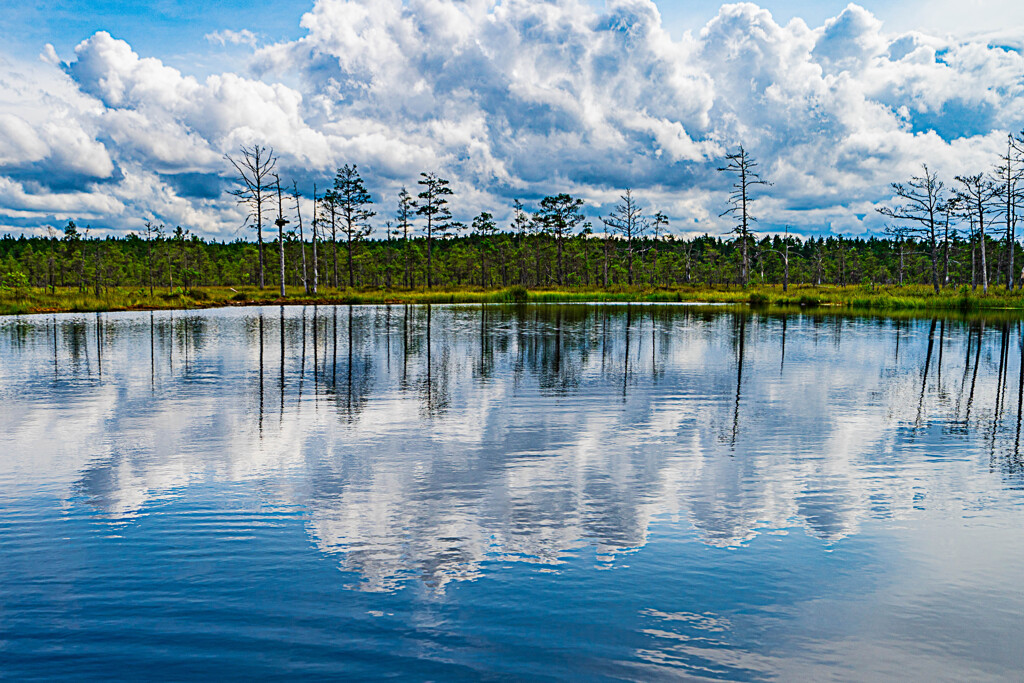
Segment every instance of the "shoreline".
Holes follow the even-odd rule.
[[[650,287],[531,289],[516,286],[489,290],[470,287],[438,290],[329,290],[316,296],[307,295],[300,287],[292,287],[285,298],[252,288],[211,287],[149,292],[138,288],[112,288],[98,295],[63,288],[54,293],[40,289],[0,292],[0,316],[58,313],[168,310],[189,310],[229,307],[293,305],[480,304],[563,303],[670,303],[747,305],[757,307],[842,310],[880,313],[893,312],[1024,312],[1024,292],[992,288],[987,295],[964,286],[934,294],[929,287],[916,285],[869,287],[792,285],[787,293],[778,285],[654,288]]]

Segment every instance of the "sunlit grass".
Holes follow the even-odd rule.
[[[1024,296],[1019,292],[992,287],[987,294],[967,287],[947,288],[936,296],[930,287],[922,285],[888,286],[827,286],[793,285],[785,293],[779,285],[746,286],[688,286],[664,288],[647,286],[600,288],[549,288],[529,290],[518,286],[488,290],[472,287],[406,290],[364,289],[323,289],[315,296],[307,295],[301,287],[290,287],[283,298],[274,290],[249,287],[212,287],[153,291],[137,288],[111,288],[98,295],[73,288],[59,288],[54,292],[40,288],[0,291],[0,314],[203,308],[226,306],[287,304],[363,304],[526,303],[617,302],[694,302],[740,304],[777,307],[842,307],[851,309],[881,311],[946,310],[969,311],[1004,309],[1024,309]]]

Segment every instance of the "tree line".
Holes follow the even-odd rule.
[[[466,222],[455,220],[451,207],[456,195],[449,181],[435,173],[421,173],[413,193],[403,187],[385,219],[379,214],[356,165],[343,164],[328,182],[311,186],[311,216],[303,216],[303,196],[297,182],[282,182],[273,150],[261,145],[244,146],[237,157],[226,156],[237,177],[231,194],[246,211],[246,225],[254,230],[257,242],[206,240],[179,225],[172,230],[148,220],[138,232],[122,237],[96,237],[70,220],[61,232],[49,227],[47,236],[0,237],[0,287],[74,288],[99,292],[111,287],[190,289],[203,286],[273,286],[284,296],[286,286],[299,287],[312,296],[327,288],[529,287],[584,287],[779,284],[929,284],[935,289],[966,284],[986,290],[997,281],[1012,290],[1019,282],[1014,264],[1023,262],[1015,232],[1024,173],[1024,134],[1008,137],[1006,152],[990,170],[956,176],[949,187],[925,164],[920,174],[892,186],[895,201],[878,209],[889,221],[884,236],[848,238],[841,236],[801,238],[788,233],[768,235],[758,233],[753,201],[772,184],[760,174],[757,162],[742,145],[718,169],[732,184],[722,215],[735,219],[730,233],[683,238],[670,233],[667,215],[644,206],[628,188],[596,229],[584,212],[584,200],[564,193],[544,197],[531,207],[514,200],[508,224],[501,225],[485,210]]]

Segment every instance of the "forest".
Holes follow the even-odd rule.
[[[718,170],[732,185],[722,216],[733,218],[733,230],[724,234],[681,237],[672,233],[669,220],[663,212],[647,210],[628,188],[608,216],[589,217],[583,200],[563,193],[547,196],[529,206],[516,199],[507,224],[499,225],[491,212],[482,212],[465,222],[452,218],[457,196],[449,181],[433,173],[421,173],[414,192],[402,189],[394,206],[377,210],[356,165],[342,165],[304,205],[297,183],[287,186],[276,172],[274,150],[258,145],[243,147],[238,157],[226,156],[238,180],[230,195],[244,208],[256,240],[214,241],[198,236],[186,225],[172,228],[147,220],[137,232],[118,237],[94,237],[91,227],[68,221],[61,231],[50,227],[46,236],[6,235],[0,238],[0,289],[12,293],[26,290],[90,292],[97,295],[114,288],[189,292],[203,287],[251,287],[316,296],[328,290],[430,290],[436,288],[655,288],[766,285],[928,285],[936,294],[948,287],[1015,289],[1020,283],[1021,247],[1015,235],[1024,163],[1024,136],[1009,136],[1006,153],[988,172],[954,177],[948,185],[926,166],[908,181],[892,183],[893,201],[878,210],[889,221],[884,235],[851,238],[835,235],[802,238],[788,233],[759,234],[753,210],[756,198],[770,192],[771,183],[760,175],[756,160],[741,146]],[[303,216],[302,206],[312,206],[313,216]]]

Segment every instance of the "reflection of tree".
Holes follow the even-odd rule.
[[[357,333],[361,341],[364,337],[356,328],[352,305],[348,305],[345,347],[346,354],[344,374],[342,387],[334,383],[329,390],[343,415],[349,421],[356,420],[369,399],[372,389],[374,371],[371,356],[363,350],[362,344],[356,349],[356,341]],[[360,317],[360,328],[364,319]],[[337,345],[336,339],[334,345],[335,349]]]
[[[1022,335],[1021,326],[1018,321],[1018,344],[1020,352],[1018,376],[1017,414],[1016,418],[1014,444],[1012,454],[1007,460],[1007,470],[1012,474],[1021,474],[1024,470],[1024,461],[1022,461],[1020,446],[1021,436],[1022,414],[1024,414],[1024,335]]]
[[[735,449],[739,422],[739,412],[741,396],[746,337],[746,327],[747,315],[740,314],[735,317],[738,322],[738,326],[736,348],[736,387],[730,444],[731,449]]]
[[[420,392],[422,403],[422,411],[426,416],[435,417],[444,414],[450,403],[449,386],[450,354],[449,348],[446,342],[448,335],[444,335],[441,345],[440,357],[435,360],[434,345],[432,338],[433,323],[432,318],[433,308],[429,303],[426,307],[426,318],[424,326],[425,339],[422,346],[425,351],[424,364],[425,368],[420,383]]]
[[[1024,381],[1010,348],[1021,332],[953,321],[908,320],[899,324],[901,366],[892,367],[892,324],[802,316],[775,318],[640,306],[490,306],[381,308],[232,310],[227,312],[111,316],[102,322],[103,379],[64,383],[91,370],[68,359],[91,351],[97,337],[90,316],[58,323],[54,353],[49,319],[44,331],[1,335],[2,351],[15,368],[25,354],[37,353],[21,372],[38,391],[77,393],[94,401],[52,401],[54,425],[74,425],[83,456],[67,473],[68,491],[104,513],[129,519],[163,491],[181,492],[190,481],[258,481],[262,496],[310,511],[309,531],[316,546],[362,576],[368,589],[391,590],[413,577],[440,591],[446,582],[481,575],[493,558],[555,564],[580,545],[592,545],[604,558],[643,545],[654,516],[687,520],[706,544],[738,546],[764,530],[801,526],[812,536],[832,543],[854,532],[870,514],[908,515],[919,487],[935,498],[947,490],[992,492],[984,486],[962,487],[935,480],[950,466],[935,458],[911,485],[902,477],[878,477],[878,470],[913,457],[901,450],[911,436],[941,454],[955,449],[992,457],[996,474],[1020,481],[1020,434]],[[263,400],[281,398],[281,428],[263,431]],[[1008,417],[1008,383],[1017,372],[1017,416]],[[50,413],[23,416],[18,425],[49,424]],[[63,381],[51,380],[51,355]],[[784,355],[776,344],[785,329]]]
[[[937,320],[934,317],[931,321],[930,329],[928,335],[928,342],[924,368],[922,372],[922,376],[921,387],[918,402],[917,416],[914,422],[915,429],[920,427],[928,376],[932,358]]]
[[[259,419],[258,426],[261,437],[263,433],[264,403],[264,318],[261,312],[258,317],[258,332],[259,358],[258,362],[259,382]]]
[[[780,373],[780,377],[784,369],[785,362],[786,340],[786,336],[788,319],[788,315],[783,315],[781,318],[781,342],[780,365],[779,375]]]

